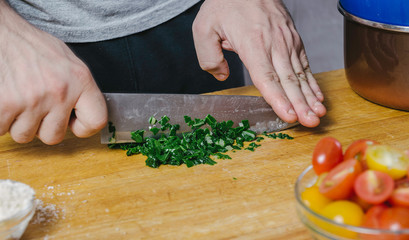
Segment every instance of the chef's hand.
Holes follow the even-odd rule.
[[[95,133],[107,123],[107,111],[105,101],[102,94],[93,79],[89,70],[84,63],[79,60],[64,43],[51,35],[37,29],[17,15],[4,1],[0,0],[0,136],[8,132],[17,143],[25,143],[30,141],[36,136],[46,144],[57,144],[63,140],[68,125],[77,137],[87,137]]]
[[[193,24],[193,34],[196,51],[201,68],[209,72],[218,80],[225,80],[229,74],[229,68],[221,49],[233,51],[237,53],[248,70],[254,84],[274,110],[284,121],[291,122],[299,121],[303,126],[314,127],[318,125],[322,116],[326,114],[326,109],[322,103],[323,96],[318,85],[311,72],[302,42],[284,5],[281,0],[205,0]]]

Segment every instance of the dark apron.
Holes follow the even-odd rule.
[[[77,56],[86,63],[102,92],[129,92],[152,93],[205,93],[244,85],[244,80],[242,63],[236,54],[232,52],[224,52],[230,68],[230,77],[224,82],[218,81],[210,74],[202,70],[199,65],[194,47],[192,32],[192,23],[202,3],[202,1],[180,15],[154,28],[128,36],[106,41],[87,43],[67,43]]]

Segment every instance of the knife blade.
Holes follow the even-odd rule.
[[[289,128],[299,123],[287,123],[281,120],[272,109],[270,105],[261,97],[254,96],[234,95],[207,95],[185,94],[149,94],[117,93],[104,93],[108,109],[108,120],[115,128],[115,138],[111,140],[112,134],[107,126],[101,130],[101,144],[133,142],[130,132],[141,129],[145,130],[145,136],[153,135],[149,130],[151,126],[149,122],[149,117],[154,117],[158,120],[165,115],[169,117],[171,124],[180,124],[180,132],[190,131],[192,129],[184,123],[184,116],[188,116],[193,119],[197,118],[201,119],[205,118],[208,114],[212,115],[218,122],[232,120],[236,126],[243,120],[248,120],[250,124],[250,129],[258,133],[278,131]]]

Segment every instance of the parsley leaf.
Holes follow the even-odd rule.
[[[193,119],[188,116],[184,116],[185,123],[191,127],[191,131],[180,134],[176,133],[180,129],[180,125],[176,124],[172,125],[168,116],[164,115],[159,121],[153,117],[149,118],[149,123],[154,126],[149,129],[155,136],[148,137],[144,137],[145,130],[138,130],[131,133],[131,137],[135,142],[131,143],[109,144],[109,148],[118,148],[126,151],[127,157],[138,153],[147,156],[146,165],[153,168],[157,168],[162,165],[180,165],[184,164],[188,167],[203,164],[213,165],[217,163],[211,157],[219,159],[232,159],[225,152],[232,150],[241,150],[244,146],[244,142],[251,142],[246,150],[254,151],[259,145],[254,142],[260,142],[263,138],[257,136],[255,132],[250,129],[250,125],[247,120],[243,120],[238,127],[233,127],[234,123],[232,120],[219,122],[212,116],[208,115],[203,119]],[[264,132],[264,135],[271,138],[293,139],[286,134],[278,133],[268,134]],[[115,138],[115,128],[111,122],[109,128],[113,134],[112,138]],[[168,135],[162,132],[168,130]],[[156,124],[161,125],[156,128]]]

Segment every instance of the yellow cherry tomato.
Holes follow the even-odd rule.
[[[317,213],[328,204],[332,201],[319,192],[319,187],[315,185],[314,186],[307,188],[302,192],[301,197],[301,198],[305,204],[307,206],[312,210]]]
[[[330,203],[325,206],[320,212],[321,215],[327,218],[332,220],[337,223],[345,224],[355,226],[360,226],[364,215],[362,208],[357,204],[351,201],[345,200],[339,200]],[[322,228],[332,234],[343,237],[354,239],[356,238],[356,233],[350,231],[345,228],[324,221],[320,221],[316,223]]]
[[[407,173],[409,166],[409,157],[404,152],[391,147],[386,145],[375,145],[367,147],[366,156],[367,164],[369,169],[375,170],[386,173],[391,176],[394,180],[404,177]]]
[[[314,185],[319,187],[321,184],[323,180],[328,174],[328,172],[323,172],[325,173],[321,173],[318,177],[315,184]]]

